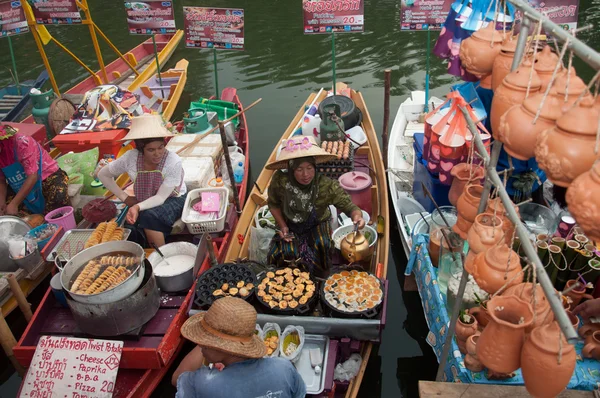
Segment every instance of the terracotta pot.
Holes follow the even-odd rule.
[[[525,332],[529,333],[535,328],[539,326],[546,325],[554,321],[554,315],[544,293],[544,292],[539,283],[536,287],[536,305],[533,307],[535,315],[532,325]],[[504,296],[513,295],[530,303],[533,303],[533,284],[526,282],[528,283],[523,283],[507,288],[504,292],[500,293]]]
[[[587,90],[587,87],[583,80],[577,76],[572,68],[570,75],[567,72],[563,72],[557,77],[552,89],[551,93],[556,96],[561,104],[561,110],[569,109],[576,101],[579,98],[580,94]],[[593,98],[589,92],[583,97],[588,98]],[[570,76],[568,80],[566,76]]]
[[[483,191],[483,187],[478,184],[468,184],[463,193],[459,198],[457,202],[457,209],[458,215],[456,224],[453,227],[453,231],[460,235],[461,239],[466,239],[468,231],[474,222]]]
[[[586,235],[591,239],[595,241],[600,241],[600,209],[596,201],[600,192],[600,163],[596,163],[589,172],[584,172],[574,180],[567,191],[566,198],[568,209],[572,216],[576,219],[578,224],[584,229]]]
[[[521,352],[525,335],[525,329],[531,325],[533,320],[533,311],[530,304],[514,296],[496,296],[489,301],[488,308],[491,318],[490,322],[482,333],[477,342],[477,355],[482,364],[493,372],[502,373],[511,373],[520,367]]]
[[[500,241],[504,236],[502,228],[502,222],[500,218],[490,213],[482,213],[476,216],[474,223],[468,232],[467,237],[469,245],[469,251],[465,263],[465,268],[471,275],[473,271],[473,265],[476,255],[490,248]]]
[[[462,41],[460,47],[460,58],[462,65],[466,71],[480,78],[487,75],[491,75],[495,57],[501,52],[501,44],[504,38],[503,33],[496,30],[494,23],[489,23],[487,27],[480,29],[472,34],[470,37]]]
[[[575,280],[570,280],[566,282],[565,290],[569,289],[577,283],[579,283],[579,287],[577,287],[563,294],[571,298],[572,302],[570,307],[574,308],[584,299],[593,299],[593,296],[586,294],[586,287],[581,285],[583,284]]]
[[[506,76],[510,73],[518,39],[518,35],[514,37],[509,37],[502,43],[501,50],[494,60],[492,71],[492,90],[496,90]]]
[[[490,294],[494,294],[507,283],[509,287],[523,282],[523,275],[521,272],[521,267],[519,255],[503,243],[503,244],[493,247],[477,255],[474,262],[473,276],[479,287]],[[491,310],[488,305],[488,310]]]
[[[573,345],[568,344],[557,323],[553,322],[549,324],[535,328],[523,345],[521,356],[521,367],[526,389],[533,396],[543,398],[549,398],[557,396],[566,388],[573,374],[576,364],[576,353]],[[561,355],[560,363],[557,359]]]
[[[566,311],[570,311],[571,307],[571,303],[570,301],[571,299],[561,294],[561,300],[563,307]]]
[[[555,68],[557,63],[560,62],[557,54],[553,53],[550,46],[546,45],[540,52],[536,54],[535,58],[534,69],[537,73],[542,83],[539,91],[544,92],[549,84]]]
[[[477,333],[470,336],[467,340],[466,346],[467,352],[465,359],[465,367],[469,370],[476,372],[482,371],[484,368],[482,364],[479,360],[477,356],[476,349],[477,342],[481,333]]]
[[[462,354],[466,354],[466,343],[468,338],[478,332],[478,327],[477,322],[474,317],[471,317],[473,321],[471,324],[467,324],[461,321],[459,317],[457,320],[455,331],[455,334],[459,349]]]
[[[581,322],[578,316],[573,314],[571,311],[566,311],[567,314],[576,332],[579,329]]]
[[[579,329],[578,332],[580,336],[584,339],[585,339],[589,336],[595,332],[600,331],[600,324],[596,323],[592,323],[588,321],[588,322],[583,324]]]
[[[593,105],[593,101],[589,98],[581,101],[579,105],[568,111],[557,120],[555,127],[542,131],[538,136],[535,149],[535,154],[539,167],[546,172],[548,179],[556,185],[567,188],[575,178],[592,168],[597,157],[594,153],[596,135],[600,113]]]
[[[487,306],[488,300],[484,301],[486,306],[482,305],[469,309],[469,314],[473,316],[477,320],[478,326],[479,331],[482,331],[489,323],[490,319],[486,305]]]
[[[489,199],[487,203],[487,207],[486,212],[493,214],[495,214],[500,217],[503,223],[502,227],[504,233],[505,241],[508,245],[512,245],[512,238],[515,227],[511,220],[508,218],[508,214],[500,198],[498,196],[497,198]],[[515,204],[514,208],[517,214],[519,214],[519,209]]]
[[[537,138],[542,131],[554,127],[556,121],[562,114],[561,108],[562,104],[556,96],[549,95],[544,101],[539,117],[534,125],[533,123],[539,107],[544,96],[541,92],[528,97],[521,105],[515,105],[508,110],[501,118],[497,136],[498,140],[504,143],[504,148],[508,154],[517,159],[522,160],[528,160],[536,155],[534,150]]]
[[[595,331],[587,336],[585,340],[585,344],[582,351],[582,356],[586,358],[593,358],[599,361],[600,357],[600,331]]]
[[[452,205],[456,206],[459,197],[463,192],[466,185],[473,182],[478,184],[484,178],[485,172],[484,168],[479,165],[471,165],[467,163],[459,163],[453,167],[451,173],[454,178],[448,195],[449,200]]]
[[[496,90],[492,101],[490,118],[492,133],[496,139],[497,136],[501,118],[513,105],[520,105],[525,99],[531,68],[531,62],[526,60],[522,63],[520,67],[506,76],[500,85]],[[534,70],[531,83],[529,95],[533,95],[539,92],[541,85],[541,81]]]
[[[493,75],[489,74],[482,77],[481,78],[479,84],[480,87],[484,89],[492,89],[492,76]]]

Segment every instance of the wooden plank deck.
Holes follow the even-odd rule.
[[[478,384],[452,383],[425,381],[420,380],[419,383],[419,396],[422,398],[441,397],[448,398],[511,398],[532,397],[523,386],[506,386],[500,385]],[[595,397],[594,393],[590,391],[566,390],[557,396],[560,398],[591,398]]]

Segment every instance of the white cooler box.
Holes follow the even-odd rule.
[[[217,161],[222,153],[222,144],[219,134],[210,134],[192,147],[188,148],[180,154],[177,154],[183,158],[190,158],[210,157],[215,161]],[[193,142],[197,135],[193,134],[187,134],[183,135],[178,135],[172,138],[167,145],[167,149],[175,153],[187,144]]]
[[[215,178],[214,164],[212,158],[208,157],[200,157],[198,158],[182,158],[182,165],[184,172],[184,181],[189,192],[190,190],[208,187],[208,184],[211,179]]]

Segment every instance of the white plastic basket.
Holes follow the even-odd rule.
[[[190,233],[193,234],[213,233],[220,232],[224,229],[227,210],[229,202],[228,197],[228,189],[223,187],[213,187],[207,188],[194,189],[188,192],[181,219],[186,225]],[[200,222],[190,218],[190,213],[192,206],[192,202],[196,199],[200,197],[203,192],[214,192],[219,194],[220,198],[220,206],[218,218],[213,220],[203,221]]]

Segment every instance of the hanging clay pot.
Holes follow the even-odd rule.
[[[586,358],[593,358],[599,361],[600,357],[600,330],[588,335],[585,340],[585,344],[582,352],[582,356]]]
[[[470,275],[473,271],[474,262],[476,255],[492,247],[504,237],[503,233],[502,224],[503,224],[500,218],[489,213],[482,213],[477,215],[472,226],[468,231],[467,238],[469,245],[469,251],[465,260],[465,268]]]
[[[476,349],[477,342],[481,333],[477,333],[470,336],[467,340],[466,347],[467,353],[465,357],[465,367],[469,370],[473,372],[479,372],[484,369],[483,365],[479,360],[477,356]]]
[[[581,78],[577,76],[573,67],[570,74],[565,71],[558,76],[552,88],[551,93],[556,96],[561,104],[561,111],[568,110],[577,100],[581,94],[587,91],[587,86]],[[584,98],[593,98],[591,94],[588,91],[584,96]]]
[[[506,284],[509,286],[517,285],[523,281],[523,275],[521,272],[522,268],[520,262],[520,258],[516,252],[509,248],[506,244],[502,243],[478,254],[475,259],[472,275],[480,288],[491,294],[495,293]],[[488,310],[491,310],[488,304]]]
[[[589,238],[595,241],[600,241],[600,206],[597,205],[597,199],[600,194],[600,162],[596,162],[590,171],[583,173],[573,181],[566,194],[566,199],[569,211],[576,220],[578,224]]]
[[[539,326],[546,325],[554,321],[554,316],[548,301],[541,286],[537,283],[536,288],[536,292],[535,307],[533,307],[535,315],[532,325],[525,332],[529,333],[535,328]],[[533,292],[532,283],[526,282],[528,283],[522,283],[509,287],[500,294],[504,296],[514,295],[530,303],[534,303],[533,296]]]
[[[472,323],[466,323],[462,321],[460,317],[457,320],[455,330],[455,334],[459,349],[462,354],[466,354],[466,342],[468,338],[478,332],[478,327],[477,322],[475,318],[469,315]]]
[[[457,209],[458,215],[456,224],[453,227],[453,231],[460,235],[461,239],[466,239],[468,231],[471,227],[475,219],[483,190],[483,186],[476,184],[468,184],[463,193],[457,201]]]
[[[574,346],[569,344],[560,330],[558,323],[554,322],[534,329],[523,345],[521,356],[521,363],[522,373],[527,391],[533,396],[541,398],[552,398],[561,393],[567,386],[573,374],[576,364],[576,354]]]
[[[458,198],[463,192],[466,185],[472,182],[479,183],[484,178],[485,172],[483,167],[478,165],[471,165],[467,163],[460,163],[453,167],[451,173],[453,177],[452,184],[448,196],[450,203],[454,206],[456,206]]]
[[[554,127],[556,120],[562,115],[561,104],[557,96],[548,95],[545,100],[536,123],[533,123],[539,107],[544,97],[543,93],[538,93],[528,97],[521,105],[515,105],[508,110],[501,118],[499,128],[497,132],[497,138],[504,144],[504,148],[509,155],[520,160],[528,160],[536,155],[534,150],[537,138],[542,131]]]
[[[593,107],[593,100],[589,98],[584,98],[579,105],[566,112],[557,121],[555,127],[542,131],[538,136],[535,149],[536,159],[540,168],[545,171],[548,179],[556,185],[563,187],[568,187],[574,179],[591,168],[598,157],[594,152],[600,111]]]
[[[533,320],[533,311],[531,305],[515,296],[495,296],[488,302],[488,310],[491,318],[490,322],[483,331],[477,342],[477,356],[484,366],[495,373],[509,373],[519,369],[521,360],[521,352],[525,335],[525,329],[530,326]]]
[[[468,38],[462,41],[459,54],[462,65],[466,71],[480,78],[487,75],[491,75],[495,57],[500,53],[502,40],[504,36],[502,32],[496,31],[494,23],[490,23],[485,27],[475,32]]]
[[[540,89],[541,92],[545,92],[546,89],[549,84],[557,63],[560,62],[559,58],[557,54],[553,53],[550,46],[546,45],[542,50],[542,51],[536,54],[534,64],[534,69],[537,73],[542,83]]]
[[[493,214],[495,214],[501,218],[503,231],[506,244],[512,246],[512,239],[515,227],[511,220],[509,219],[508,214],[500,198],[498,196],[497,198],[489,199],[487,203],[487,207],[486,212]],[[514,204],[514,208],[518,216],[519,212],[518,207]]]
[[[514,37],[509,36],[502,44],[501,50],[494,60],[492,72],[492,90],[496,90],[506,76],[510,73],[518,39],[518,35]]]
[[[514,105],[520,105],[524,100],[526,95],[531,69],[531,62],[526,60],[514,71],[509,73],[502,82],[495,92],[492,102],[490,120],[492,133],[495,138],[497,137],[500,122],[500,118]],[[541,81],[534,70],[532,76],[529,95],[532,95],[540,91]]]

